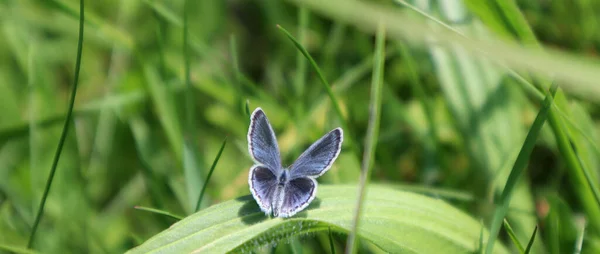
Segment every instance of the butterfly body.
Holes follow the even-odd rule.
[[[290,217],[307,207],[316,196],[317,186],[316,178],[325,173],[331,166],[339,154],[343,140],[343,133],[341,128],[336,128],[311,145],[287,170],[282,167],[276,138],[265,113],[259,107],[252,113],[248,136],[249,152],[256,164],[249,171],[249,183],[252,194],[262,211],[268,215],[272,213],[274,217]]]

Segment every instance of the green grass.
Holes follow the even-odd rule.
[[[600,4],[595,1],[536,1],[514,0],[415,1],[299,0],[277,1],[191,1],[187,0],[93,1],[59,0],[45,1],[0,1],[0,109],[0,253],[136,253],[150,250],[276,253],[600,253],[600,87],[598,19]],[[247,135],[250,112],[258,106],[266,111],[277,135],[284,165],[290,165],[305,148],[335,126],[344,128],[343,150],[331,169],[318,179],[317,197],[307,209],[290,219],[264,217],[249,194],[248,171],[253,163],[248,154]]]

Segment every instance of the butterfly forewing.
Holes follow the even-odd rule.
[[[251,121],[248,133],[248,144],[249,152],[253,159],[258,163],[265,165],[275,173],[280,172],[281,168],[280,154],[275,134],[264,112],[259,107],[251,114]]]
[[[290,168],[290,178],[292,179],[300,177],[317,177],[325,173],[331,166],[340,153],[341,147],[343,140],[343,132],[341,128],[336,128],[325,135],[310,146],[307,150],[303,152]]]
[[[249,180],[250,189],[254,198],[260,206],[261,210],[267,214],[270,214],[272,210],[271,204],[274,193],[277,189],[277,178],[270,169],[264,166],[260,165],[255,165],[250,169]]]
[[[293,215],[307,207],[315,197],[316,193],[317,185],[316,180],[309,178],[305,177],[301,177],[290,180],[285,186],[282,206],[278,214],[282,217],[289,217]]]

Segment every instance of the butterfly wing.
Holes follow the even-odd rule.
[[[278,217],[290,217],[307,207],[316,196],[317,184],[316,180],[306,177],[300,177],[291,180],[285,185],[283,199],[280,210],[278,212]]]
[[[263,212],[268,215],[271,214],[272,208],[272,200],[275,192],[277,188],[277,178],[270,169],[264,166],[260,165],[254,165],[250,170],[249,177],[249,181],[250,189],[254,198]]]
[[[251,121],[248,133],[248,148],[250,154],[256,163],[264,165],[273,171],[273,173],[278,173],[281,169],[281,162],[279,150],[275,134],[265,114],[261,108],[257,108],[251,115]]]
[[[317,177],[322,175],[329,169],[340,153],[343,140],[343,132],[341,128],[336,128],[322,137],[301,154],[297,160],[290,167],[290,179],[293,179],[301,177]]]

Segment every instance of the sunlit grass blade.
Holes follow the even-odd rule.
[[[327,232],[330,227],[333,232],[345,234],[351,230],[353,216],[349,211],[353,210],[356,204],[356,194],[358,189],[355,183],[351,185],[319,185],[318,195],[319,204],[312,203],[308,208],[291,218],[268,218],[260,209],[251,195],[235,198],[212,206],[184,218],[127,253],[169,252],[178,253],[213,253],[247,253],[261,247],[270,246],[295,236],[303,236],[317,232]],[[464,212],[440,200],[371,183],[365,201],[364,217],[377,221],[379,223],[362,223],[360,227],[361,239],[372,243],[386,253],[402,253],[412,249],[411,253],[444,253],[473,253],[477,248],[477,242],[480,232],[480,223]],[[494,254],[509,253],[505,247],[499,243],[494,248]],[[484,232],[484,238],[489,233]]]
[[[361,169],[361,175],[357,203],[355,208],[352,227],[347,240],[346,253],[356,253],[358,230],[360,222],[364,199],[366,195],[368,182],[369,182],[371,172],[374,166],[375,154],[379,132],[379,127],[381,114],[382,94],[384,80],[385,54],[385,32],[383,24],[380,24],[376,38],[375,52],[371,88],[371,94],[369,110],[369,120],[366,139],[363,159]]]
[[[535,144],[540,131],[548,115],[549,110],[553,102],[553,97],[557,91],[558,85],[554,82],[546,96],[545,100],[532,125],[511,171],[500,198],[495,201],[496,206],[490,228],[490,233],[486,249],[486,253],[488,254],[492,253],[494,243],[497,237],[502,222],[508,210],[512,193],[520,177],[525,170],[530,155]]]
[[[142,206],[135,206],[134,209],[145,211],[162,215],[170,217],[174,219],[179,220],[183,219],[183,216],[176,215],[172,213],[165,211],[153,208],[146,207]]]
[[[586,222],[585,218],[580,218],[578,219],[576,218],[577,236],[573,252],[574,254],[578,254],[581,253],[584,239],[586,226]]]
[[[512,241],[519,251],[519,253],[524,253],[524,249],[520,242],[519,241],[512,228],[506,219],[503,220],[504,227]]]
[[[27,254],[32,254],[39,253],[32,250],[23,248],[22,247],[14,246],[3,244],[0,243],[0,250],[3,250],[7,252],[8,253]]]
[[[328,227],[328,235],[330,251],[331,254],[335,254],[335,248],[332,235],[331,228],[332,227]]]
[[[321,71],[317,64],[304,47],[285,29],[277,24],[277,28],[281,30],[293,43],[300,52],[306,57],[313,68],[317,74],[331,101],[335,111],[345,132],[346,132],[347,142],[350,141],[350,147],[356,152],[358,152],[358,149],[355,144],[351,137],[350,132],[351,130],[341,110],[340,105],[329,83],[324,76]]]
[[[200,208],[203,197],[209,181],[216,166],[221,156],[225,146],[227,142],[227,136],[223,141],[218,153],[215,158],[207,176],[205,180],[196,205],[195,210],[197,212]]]
[[[503,20],[510,26],[511,30],[515,33],[519,40],[527,44],[532,44],[538,46],[540,45],[533,31],[530,26],[525,17],[520,10],[515,0],[504,1],[500,1],[497,0],[488,2],[493,5],[494,3],[498,6],[497,10],[502,13],[498,15],[504,16]]]
[[[530,252],[536,237],[537,229],[538,231],[538,226],[536,225],[526,248],[524,251],[524,254],[529,254]]]
[[[27,245],[28,248],[32,248],[36,232],[43,214],[46,201],[58,164],[65,140],[68,133],[71,121],[79,79],[79,74],[81,66],[81,62],[84,30],[84,0],[80,0],[79,31],[78,45],[75,68],[74,77],[67,115],[65,119],[63,129],[55,155],[52,164],[49,176],[39,205],[38,210]]]

